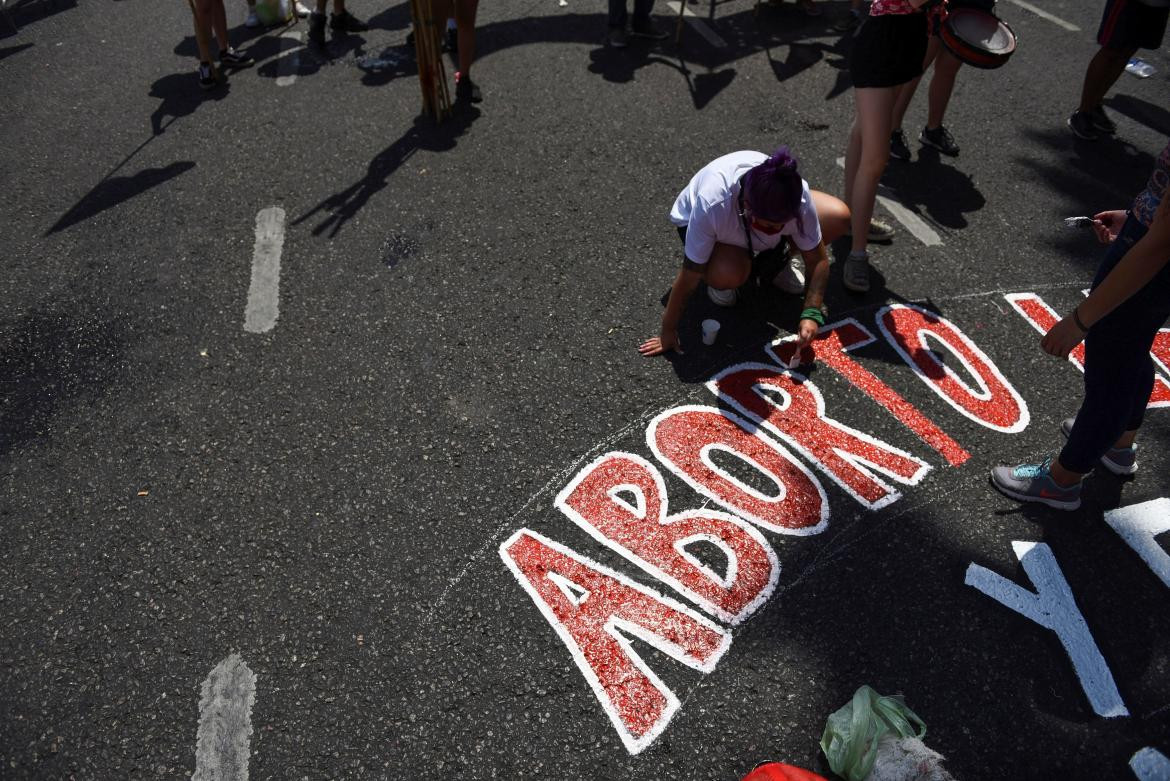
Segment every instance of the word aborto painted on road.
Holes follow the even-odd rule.
[[[794,336],[778,340],[763,349],[769,361],[739,363],[717,373],[705,384],[721,406],[683,405],[662,411],[647,424],[644,443],[652,457],[612,450],[586,464],[555,497],[554,505],[567,520],[663,587],[654,589],[532,529],[520,528],[498,547],[502,560],[562,642],[629,752],[635,755],[655,742],[681,706],[679,697],[634,649],[632,637],[702,674],[713,671],[732,643],[733,631],[768,602],[779,582],[782,564],[767,534],[797,537],[821,534],[830,522],[828,487],[839,489],[864,512],[874,512],[898,502],[932,473],[930,454],[944,466],[959,467],[971,458],[970,452],[916,406],[850,355],[855,350],[883,339],[925,387],[961,415],[989,431],[1014,435],[1026,430],[1031,418],[1027,403],[1006,376],[956,323],[917,305],[894,304],[876,310],[872,325],[850,318],[823,327],[813,345],[798,357]],[[1111,718],[1129,713],[1048,546],[1017,542],[1016,552],[1037,590],[1034,594],[973,563],[968,571],[968,584],[1057,634],[1095,712]],[[815,361],[863,392],[919,440],[924,450],[917,455],[835,419],[822,388],[791,365]],[[1170,559],[1152,538],[1170,528],[1170,499],[1166,503],[1115,513],[1109,523],[1170,586]],[[1056,319],[1050,307],[1034,292],[1005,296],[1028,324],[1045,331]],[[703,509],[677,511],[679,496],[668,497],[664,469],[705,500]],[[1170,332],[1161,333],[1152,354],[1162,372],[1170,369]],[[1170,407],[1170,377],[1160,377],[1149,406]],[[696,552],[717,550],[722,568]]]

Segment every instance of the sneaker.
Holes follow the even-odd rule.
[[[855,292],[864,293],[868,292],[870,288],[870,266],[868,252],[851,252],[843,264],[843,283],[847,289]]]
[[[219,60],[221,67],[240,68],[244,68],[249,67],[255,64],[254,59],[248,55],[239,53],[233,48],[229,48],[228,50],[220,52]]]
[[[907,144],[903,130],[898,128],[892,132],[890,140],[890,156],[895,159],[902,160],[909,160],[911,157],[911,152]]]
[[[786,293],[793,295],[802,295],[805,288],[805,278],[803,272],[798,268],[796,259],[792,258],[786,266],[776,273],[772,281],[773,286]]]
[[[471,78],[458,70],[455,74],[456,100],[459,102],[479,103],[483,99],[481,91]]]
[[[606,42],[609,47],[617,49],[627,48],[628,43],[628,37],[626,31],[622,28],[611,28],[607,35]]]
[[[321,49],[325,48],[325,15],[317,12],[312,12],[309,18],[308,41],[311,46]]]
[[[1041,503],[1054,508],[1064,510],[1076,510],[1081,504],[1081,482],[1068,487],[1061,486],[1052,479],[1050,472],[1051,456],[1040,464],[1021,464],[1017,466],[997,466],[990,471],[990,481],[995,488],[1010,498],[1023,502]]]
[[[863,18],[862,14],[852,10],[836,22],[832,27],[833,31],[844,33],[854,30],[861,22]]]
[[[1138,470],[1138,465],[1136,459],[1136,445],[1129,448],[1110,448],[1100,459],[1100,464],[1113,474],[1120,476],[1127,476],[1135,474]],[[1069,437],[1075,423],[1075,418],[1068,418],[1061,422],[1061,431],[1065,438]]]
[[[1098,105],[1088,113],[1089,119],[1092,126],[1101,133],[1112,135],[1117,132],[1117,126],[1108,116],[1104,111],[1103,107]]]
[[[245,27],[254,29],[261,26],[261,22],[254,8],[250,8],[245,23]]]
[[[198,70],[198,78],[200,87],[205,90],[211,90],[219,84],[215,72],[212,68],[210,63],[200,63]]]
[[[640,22],[636,20],[632,23],[631,33],[633,36],[652,40],[663,40],[669,37],[669,33],[659,29],[650,19]]]
[[[369,27],[366,23],[360,20],[347,11],[345,11],[340,14],[331,14],[330,23],[330,28],[336,31],[352,33],[368,31]]]
[[[958,155],[960,150],[953,137],[945,127],[940,125],[938,128],[932,129],[924,127],[920,134],[919,139],[921,143],[932,147],[938,150],[945,155],[954,157]]]
[[[721,307],[731,307],[736,304],[738,297],[737,290],[733,289],[718,289],[708,286],[707,289],[708,296],[712,302]]]
[[[1067,119],[1067,124],[1074,135],[1084,140],[1093,141],[1099,140],[1100,136],[1100,132],[1094,124],[1090,114],[1088,112],[1076,111]]]
[[[298,18],[304,19],[309,17],[311,13],[311,9],[310,9],[299,1],[295,3],[295,13]]]

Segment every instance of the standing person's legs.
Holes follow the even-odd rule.
[[[608,25],[611,30],[618,29],[625,29],[628,19],[627,0],[609,0],[608,5]]]
[[[454,14],[457,28],[459,71],[464,75],[469,77],[475,53],[475,26],[478,4],[478,0],[454,0],[455,7]]]
[[[1137,53],[1137,45],[1118,49],[1102,46],[1090,61],[1085,74],[1078,110],[1088,112],[1101,105],[1105,95],[1120,76],[1129,60]]]
[[[878,183],[888,161],[893,106],[897,95],[898,87],[858,88],[854,90],[855,102],[855,117],[846,158],[846,193],[848,206],[851,212],[852,248],[853,252],[863,252],[867,249],[869,226],[873,213]]]
[[[231,48],[226,20],[226,13],[223,0],[213,0],[210,4],[212,26],[214,31],[220,53],[229,51]]]
[[[962,61],[944,47],[940,46],[938,56],[934,64],[934,69],[929,89],[927,129],[938,129],[942,127],[944,118],[954,87],[958,71],[962,65]]]
[[[900,130],[903,124],[904,118],[910,104],[923,77],[920,75],[899,88],[893,111],[892,123],[893,127]],[[937,36],[931,36],[927,46],[927,51],[923,66],[923,76],[937,56],[941,47],[941,42]]]

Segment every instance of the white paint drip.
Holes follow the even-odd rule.
[[[1136,752],[1130,760],[1129,765],[1132,771],[1140,781],[1170,781],[1170,761],[1156,749],[1148,747]]]
[[[876,197],[877,202],[881,205],[916,238],[926,246],[942,246],[942,241],[939,234],[918,215],[898,201],[892,192],[884,186],[879,184]],[[839,167],[844,168],[845,164],[845,157],[838,157],[836,161]]]
[[[1042,9],[1023,0],[1007,0],[1015,5],[1053,23],[1062,28],[1071,32],[1078,32],[1082,29],[1078,26],[1061,19]]]
[[[1077,676],[1094,711],[1104,717],[1128,716],[1129,712],[1121,698],[1112,675],[1091,634],[1088,626],[1076,605],[1070,588],[1049,546],[1043,543],[1013,541],[1013,550],[1038,591],[1034,593],[979,565],[971,564],[966,573],[965,582],[1014,611],[1055,633],[1069,656]]]
[[[285,31],[280,38],[294,41],[296,45],[291,51],[280,58],[277,63],[278,74],[276,80],[276,87],[285,87],[290,86],[296,82],[298,73],[300,69],[300,53],[302,49],[302,34],[297,31]]]
[[[1157,499],[1109,511],[1104,514],[1105,520],[1142,559],[1166,586],[1170,588],[1170,555],[1155,541],[1157,536],[1170,530],[1170,499],[1166,498]]]
[[[247,781],[249,774],[250,739],[252,733],[251,712],[254,704],[256,676],[246,665],[238,654],[232,654],[213,669],[201,686],[200,717],[197,737],[195,770],[191,781]]]
[[[728,43],[709,27],[689,8],[684,8],[682,12],[686,22],[710,44],[716,48],[726,48]],[[676,14],[680,13],[680,2],[668,2],[666,5]]]
[[[259,211],[256,220],[256,232],[250,285],[246,307],[244,329],[252,333],[263,333],[273,329],[279,312],[279,295],[280,265],[285,229],[285,213],[282,208],[274,206]]]

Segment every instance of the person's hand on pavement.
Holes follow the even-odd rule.
[[[649,339],[638,348],[640,353],[646,357],[653,357],[673,349],[682,355],[683,351],[679,345],[679,341],[676,328],[664,329],[660,336]]]

